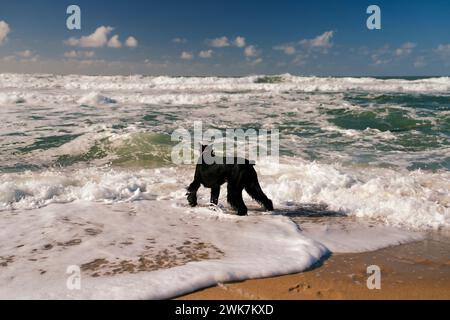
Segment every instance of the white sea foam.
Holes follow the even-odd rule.
[[[24,162],[37,166],[48,165],[60,155],[72,154],[81,149],[87,150],[100,139],[113,139],[130,133],[134,127],[157,133],[170,134],[180,127],[191,129],[195,120],[202,119],[206,127],[224,128],[259,127],[266,129],[282,128],[280,146],[295,156],[304,157],[309,154],[350,162],[363,156],[377,164],[387,163],[404,167],[426,162],[438,168],[444,165],[450,150],[445,143],[445,135],[428,137],[420,131],[412,138],[423,143],[419,150],[406,145],[411,131],[393,131],[405,121],[408,130],[424,121],[431,123],[434,131],[439,130],[440,123],[445,123],[445,111],[436,111],[443,114],[424,115],[423,110],[403,106],[399,104],[383,105],[385,113],[379,112],[377,106],[361,106],[348,97],[349,91],[364,90],[364,96],[393,92],[402,93],[406,92],[431,95],[443,93],[450,82],[449,78],[422,79],[413,81],[397,79],[385,80],[369,78],[323,78],[282,75],[278,83],[255,83],[262,77],[256,76],[237,78],[199,78],[124,76],[104,77],[0,74],[0,111],[3,121],[0,131],[0,153],[4,167],[14,167]],[[33,147],[37,139],[51,135],[57,136],[67,134],[84,135],[59,148]],[[367,111],[377,115],[374,122],[365,119],[368,129],[354,127]],[[432,144],[439,140],[439,148],[427,148],[423,138],[428,138]],[[389,119],[389,111],[398,114],[396,120]],[[123,125],[127,123],[122,131],[113,128],[118,124]],[[345,149],[334,150],[334,146],[345,144]],[[399,149],[405,152],[400,156],[395,152]],[[379,152],[377,147],[381,147],[388,152]],[[20,148],[28,151],[21,154]]]
[[[203,77],[167,77],[163,76],[157,77],[129,76],[80,76],[74,75],[64,76],[42,75],[0,74],[0,88],[54,89],[77,90],[112,90],[116,91],[127,90],[135,91],[144,90],[187,90],[191,92],[214,90],[258,90],[276,91],[289,89],[310,92],[318,91],[329,92],[340,92],[352,90],[383,92],[448,92],[450,88],[450,77],[445,77],[414,80],[392,79],[385,80],[370,78],[359,78],[307,77],[288,75],[281,75],[280,80],[275,83],[257,83],[257,80],[264,76],[253,76],[237,78]]]
[[[100,93],[96,92],[91,92],[83,96],[77,101],[81,104],[94,105],[112,104],[117,102],[115,100],[102,95]]]
[[[379,168],[346,168],[338,165],[322,164],[295,159],[284,158],[281,164],[275,164],[269,160],[259,162],[258,167],[263,188],[276,204],[282,206],[291,203],[311,203],[328,205],[329,209],[349,215],[369,219],[375,219],[388,225],[419,229],[437,229],[450,227],[450,174],[446,172],[435,173],[419,171],[410,172]],[[190,183],[190,167],[147,170],[132,171],[105,169],[85,169],[34,173],[4,174],[0,175],[0,210],[15,208],[36,208],[52,203],[64,203],[76,200],[85,200],[107,202],[125,201],[134,196],[139,189],[139,198],[173,199],[184,202],[185,187]]]
[[[152,186],[159,186],[161,189],[163,183],[170,184],[171,177],[167,174],[167,180],[163,180],[165,175],[154,176],[152,171],[145,171],[135,173],[110,170],[103,171],[100,169],[84,169],[71,172],[49,171],[40,173],[30,172],[15,174],[6,174],[1,176],[0,189],[0,210],[17,209],[32,209],[41,207],[53,203],[65,203],[77,200],[82,200],[106,202],[117,202],[126,201],[135,196],[136,191],[148,191],[147,196],[152,196]],[[143,194],[141,198],[145,198],[146,194]]]
[[[39,104],[52,102],[57,103],[72,101],[76,102],[100,104],[115,101],[121,103],[176,104],[180,105],[187,104],[217,103],[225,99],[240,100],[244,97],[257,97],[262,98],[288,91],[305,92],[345,92],[349,91],[419,93],[447,93],[450,89],[450,78],[446,77],[414,80],[391,79],[387,80],[368,78],[299,77],[287,74],[281,76],[281,81],[274,83],[256,83],[260,76],[252,76],[239,78],[197,77],[154,77],[132,76],[80,76],[72,75],[64,76],[40,75],[0,74],[0,91],[4,91],[0,97],[0,104],[10,104],[12,100],[10,96],[12,90],[31,103]],[[2,99],[3,94],[9,96]],[[104,92],[99,95],[98,91]]]
[[[306,162],[299,159],[285,159],[286,163],[276,164],[260,164],[261,172],[265,176],[264,187],[268,194],[280,204],[292,202],[325,204],[332,210],[338,211],[352,216],[376,219],[389,225],[425,229],[429,228],[433,229],[446,228],[450,227],[450,173],[446,171],[435,173],[419,171],[410,172],[405,170],[397,171],[383,168],[357,167],[350,169],[337,165],[321,164],[314,162]]]
[[[83,202],[51,206],[30,212],[21,212],[11,220],[9,212],[0,219],[0,227],[5,231],[0,234],[0,251],[5,258],[11,258],[0,274],[0,298],[46,299],[155,299],[168,298],[222,282],[272,276],[302,271],[311,266],[328,252],[324,246],[302,235],[295,224],[285,217],[275,216],[237,217],[218,213],[213,214],[207,209],[190,209],[174,207],[171,201],[143,201],[139,202],[109,206]],[[65,273],[69,265],[82,265],[104,258],[102,267],[91,271],[87,268],[82,268],[80,290],[69,290],[66,286],[69,275]],[[132,268],[112,276],[103,274],[109,269],[120,268],[120,263],[138,264],[144,257],[160,265],[158,270],[144,270],[133,274],[129,272]],[[203,253],[203,258],[199,261],[182,253],[191,251],[193,256]],[[162,262],[157,260],[158,255],[163,258]],[[99,277],[92,276],[96,272]]]
[[[0,262],[8,263],[0,275],[0,297],[45,298],[157,298],[170,297],[219,282],[302,271],[328,252],[360,252],[420,239],[427,229],[450,229],[450,176],[448,171],[407,171],[417,160],[429,164],[445,161],[450,151],[444,140],[437,148],[408,149],[408,139],[420,142],[428,136],[418,130],[407,133],[369,128],[354,129],[332,122],[345,113],[353,122],[364,111],[379,111],[376,106],[360,106],[347,97],[350,92],[362,91],[368,94],[389,93],[446,94],[450,87],[450,78],[434,78],[411,81],[398,79],[297,77],[285,74],[269,83],[259,76],[236,78],[190,78],[125,76],[104,77],[0,74],[0,111],[3,123],[0,127],[0,225]],[[186,208],[185,189],[193,175],[193,166],[164,167],[168,144],[165,138],[177,127],[190,128],[196,119],[203,119],[207,127],[244,127],[281,128],[281,149],[291,156],[282,156],[279,166],[270,159],[260,160],[256,166],[263,189],[274,201],[277,211],[272,215],[261,213],[255,203],[245,195],[245,200],[250,206],[250,217],[240,218],[229,214],[225,191],[221,195],[219,208],[214,212],[202,207],[194,209]],[[66,291],[64,269],[70,264],[83,264],[98,259],[136,262],[146,247],[154,247],[153,256],[167,249],[179,264],[155,271],[94,278],[85,271],[82,282],[83,291]],[[191,236],[208,245],[211,260],[204,257],[186,264],[181,253],[172,251]],[[398,111],[412,126],[425,120],[436,125],[435,114],[424,116],[422,110],[393,104],[382,108]],[[305,204],[324,208],[337,216],[322,223],[303,217]],[[129,159],[135,170],[109,166],[110,161]],[[208,190],[199,190],[199,203],[204,206],[209,200]],[[146,169],[153,158],[160,168]],[[58,168],[65,158],[68,163],[69,167]],[[160,239],[156,244],[147,243],[148,238]],[[432,139],[445,140],[445,135],[435,135]],[[377,114],[377,120],[387,116],[387,112]],[[312,213],[313,218],[322,214],[319,210]],[[311,161],[311,153],[315,154],[318,161]],[[25,171],[29,166],[38,171]],[[368,157],[358,163],[358,157]]]
[[[0,250],[4,264],[0,277],[0,298],[47,299],[154,299],[169,298],[223,282],[278,275],[302,271],[316,263],[329,252],[359,252],[421,239],[421,234],[385,227],[368,228],[354,223],[343,223],[349,228],[341,228],[336,224],[301,223],[300,228],[287,217],[278,215],[261,215],[251,211],[249,217],[241,217],[210,210],[203,207],[192,209],[176,204],[173,200],[125,202],[106,205],[81,200],[66,204],[56,204],[30,211],[3,212],[0,219],[0,227],[5,231],[0,234]],[[65,272],[69,266],[81,267],[80,290],[70,290],[67,286],[71,276]]]
[[[340,133],[346,136],[354,138],[355,137],[362,138],[371,136],[382,140],[391,140],[396,139],[396,136],[389,131],[390,130],[385,131],[381,131],[377,129],[367,128],[365,130],[345,129],[340,128],[336,126],[331,126],[331,125],[323,128],[323,130]]]
[[[3,93],[0,92],[0,105],[7,105],[21,103],[27,102],[26,101],[20,93],[13,92]]]
[[[294,222],[300,220],[299,224],[302,231],[302,234],[326,246],[331,252],[340,253],[350,253],[372,251],[387,247],[421,240],[425,238],[424,234],[420,232],[407,230],[368,222],[356,221],[350,217],[337,217],[333,219],[327,219],[323,222],[305,221],[305,218],[301,219],[293,218]]]

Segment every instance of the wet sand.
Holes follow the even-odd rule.
[[[300,273],[271,278],[249,280],[240,282],[221,284],[217,286],[198,291],[178,298],[189,300],[215,299],[219,300],[238,299],[284,299],[288,300],[319,299],[450,299],[450,241],[448,237],[430,236],[426,240],[387,248],[371,252],[348,254],[334,254],[329,257],[310,270]],[[367,286],[367,268],[371,265],[378,265],[381,270],[381,289],[369,290]]]

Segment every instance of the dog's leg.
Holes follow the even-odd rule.
[[[197,192],[200,187],[201,184],[199,178],[198,180],[198,175],[196,170],[196,172],[195,177],[193,182],[191,183],[187,189],[187,199],[189,203],[190,206],[193,207],[197,206]]]
[[[237,209],[236,201],[235,200],[233,196],[233,187],[231,182],[228,182],[227,187],[227,201],[233,209]]]
[[[272,211],[274,210],[272,201],[264,194],[261,188],[258,183],[249,183],[251,184],[247,185],[245,189],[248,194],[255,200],[259,203],[268,211]]]
[[[220,185],[219,187],[215,187],[211,189],[211,196],[210,203],[215,204],[213,205],[218,205],[218,201],[220,194]]]
[[[268,211],[272,211],[274,210],[272,201],[265,195],[260,186],[259,182],[257,178],[257,175],[253,168],[252,172],[250,172],[249,177],[250,178],[247,182],[245,188],[246,192],[255,200],[259,203],[264,206],[264,208]]]
[[[242,189],[238,188],[240,189],[235,190],[235,196],[237,205],[238,215],[241,216],[246,216],[248,211],[248,210],[243,200],[242,195],[243,187]]]
[[[243,200],[242,195],[243,188],[240,188],[229,182],[228,181],[227,190],[227,199],[229,203],[233,209],[237,210],[238,214],[238,215],[243,216],[247,215],[248,210]]]
[[[238,202],[236,197],[235,192],[236,187],[234,186],[232,182],[229,181],[227,185],[227,200],[230,205],[234,210],[238,210]]]
[[[197,191],[199,187],[199,185],[197,188],[197,185],[194,180],[194,182],[188,187],[187,198],[188,202],[191,207],[193,207],[197,206]]]

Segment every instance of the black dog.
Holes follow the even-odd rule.
[[[227,200],[230,205],[238,211],[238,215],[243,216],[247,215],[247,208],[243,200],[242,195],[243,188],[255,200],[261,204],[268,211],[273,211],[273,203],[263,192],[259,184],[256,171],[253,163],[246,159],[238,158],[222,158],[221,164],[216,161],[210,165],[211,161],[205,161],[207,157],[215,157],[211,147],[202,145],[202,153],[197,164],[195,174],[194,180],[188,188],[187,199],[190,205],[194,208],[197,204],[197,192],[201,185],[207,188],[211,188],[211,198],[210,202],[217,205],[220,192],[220,186],[227,181]]]

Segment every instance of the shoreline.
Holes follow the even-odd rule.
[[[333,254],[319,266],[305,272],[269,278],[253,279],[237,282],[221,284],[175,298],[181,300],[323,300],[332,300],[349,299],[354,300],[367,299],[371,300],[384,299],[427,299],[450,300],[450,256],[448,247],[450,240],[445,238],[438,237],[431,237],[424,240],[381,249],[376,251],[359,253]],[[381,270],[381,289],[368,290],[366,283],[368,276],[367,267],[371,265],[378,265]]]

